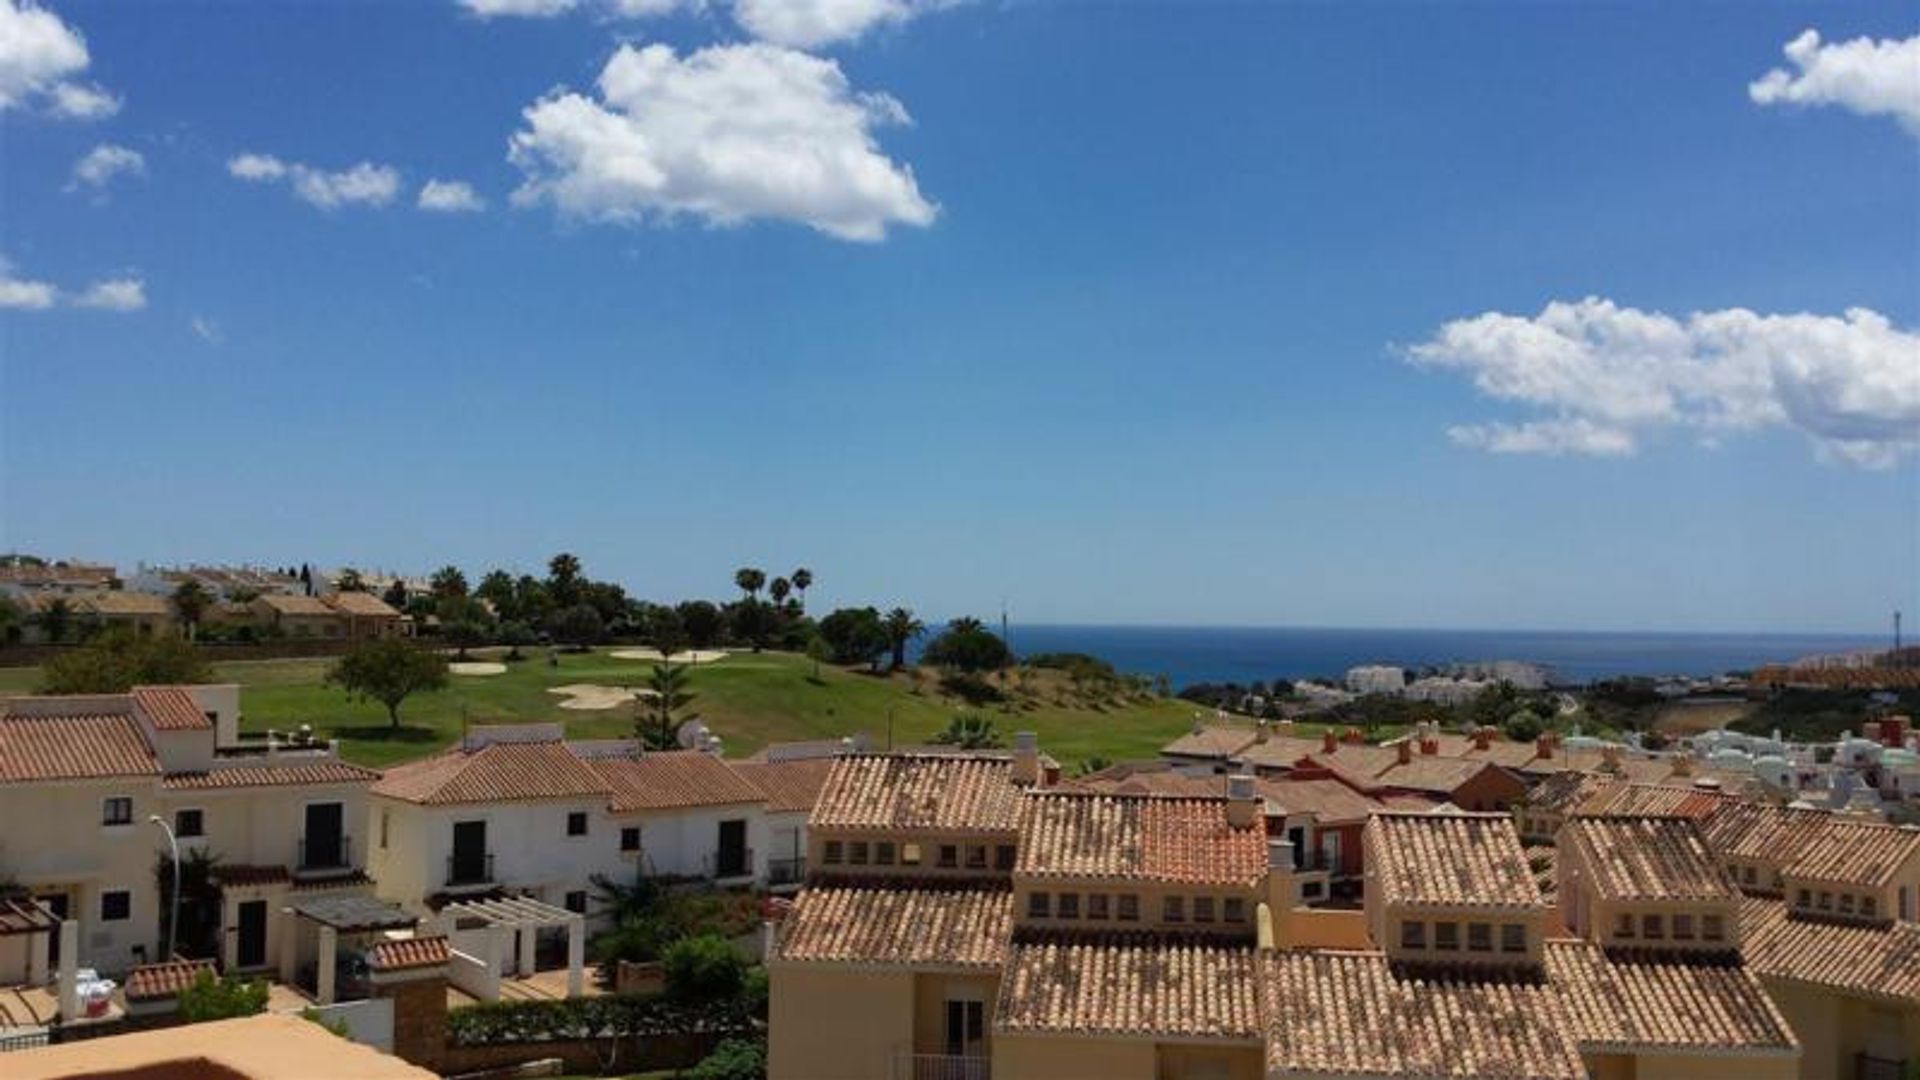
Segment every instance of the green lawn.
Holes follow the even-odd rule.
[[[538,652],[500,676],[454,676],[449,689],[409,699],[402,707],[403,727],[394,732],[378,704],[349,701],[344,693],[321,682],[328,660],[247,661],[216,665],[217,678],[242,683],[243,726],[248,731],[287,730],[306,722],[318,733],[341,739],[346,758],[376,767],[424,755],[457,739],[463,723],[562,721],[573,737],[615,737],[631,731],[632,711],[626,708],[597,712],[562,711],[548,688],[569,683],[643,685],[651,666],[647,662],[616,659],[601,652],[561,656],[555,668]],[[830,738],[866,731],[884,747],[891,718],[894,741],[901,744],[925,742],[965,705],[940,695],[929,677],[918,692],[908,676],[880,677],[823,666],[819,682],[812,680],[812,662],[790,653],[737,654],[694,670],[690,685],[697,698],[691,709],[724,739],[728,755],[743,755],[771,741]],[[1150,757],[1188,724],[1197,706],[1175,700],[1153,700],[1101,707],[1057,704],[1053,692],[1065,686],[1042,681],[1028,703],[1010,714],[984,708],[1009,742],[1014,730],[1035,730],[1042,749],[1069,767],[1092,755],[1113,759]],[[0,692],[34,689],[36,669],[0,669]]]

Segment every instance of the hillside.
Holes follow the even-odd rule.
[[[724,739],[727,755],[740,756],[773,741],[831,738],[866,731],[884,747],[890,718],[895,744],[924,743],[960,711],[989,714],[1005,739],[1016,729],[1035,730],[1044,749],[1070,768],[1083,758],[1149,757],[1191,722],[1194,704],[1145,696],[1126,699],[1075,690],[1053,672],[1032,672],[1015,685],[1016,704],[973,707],[941,694],[931,673],[878,676],[823,665],[816,683],[811,660],[793,654],[738,654],[697,668],[692,675],[693,711]],[[306,722],[320,735],[342,739],[345,757],[375,767],[421,756],[455,741],[463,724],[563,722],[572,737],[611,737],[630,732],[633,713],[626,705],[599,711],[564,711],[551,688],[570,685],[641,686],[647,679],[650,663],[616,658],[604,651],[559,657],[555,667],[542,654],[509,666],[505,675],[455,676],[447,690],[410,699],[402,707],[403,727],[394,732],[378,704],[350,701],[341,690],[322,684],[328,660],[251,661],[216,665],[217,678],[242,683],[245,730],[288,730]],[[37,669],[0,669],[0,692],[27,692],[36,687]]]

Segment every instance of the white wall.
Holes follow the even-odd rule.
[[[325,1006],[315,1006],[312,1010],[322,1022],[330,1025],[345,1024],[348,1038],[386,1053],[392,1053],[394,1028],[394,1000],[389,998],[371,998]]]
[[[159,929],[154,871],[158,852],[166,846],[163,834],[146,821],[149,815],[163,810],[152,778],[100,781],[72,781],[0,784],[0,871],[36,895],[59,891],[69,897],[68,916],[79,922],[81,965],[119,974],[138,962],[135,947],[144,947],[147,959],[157,959]],[[100,920],[100,899],[103,892],[120,889],[131,891],[130,918],[107,923]],[[103,800],[118,794],[133,798],[132,824],[122,826],[103,826]]]

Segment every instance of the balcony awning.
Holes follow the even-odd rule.
[[[395,905],[365,896],[324,896],[297,902],[289,908],[298,916],[340,932],[361,932],[414,928],[418,921],[416,916]]]
[[[17,896],[0,898],[0,937],[24,934],[53,932],[58,930],[61,922],[41,902],[30,897]]]
[[[484,899],[458,901],[446,904],[439,912],[441,917],[455,920],[476,919],[490,925],[521,927],[550,927],[565,926],[578,916],[572,911],[536,900],[523,897],[499,897]]]

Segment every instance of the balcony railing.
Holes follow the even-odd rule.
[[[804,881],[806,874],[806,859],[803,855],[790,858],[774,858],[768,860],[768,885],[773,886],[796,884]]]
[[[754,862],[752,849],[744,848],[732,851],[720,851],[708,854],[704,860],[705,876],[715,879],[725,879],[749,877],[753,875]]]
[[[1334,868],[1334,861],[1325,851],[1296,852],[1294,868],[1296,872],[1325,872]]]
[[[488,853],[478,856],[448,856],[446,885],[451,887],[492,883],[494,879],[494,854]]]
[[[297,868],[298,872],[315,872],[346,869],[351,866],[349,837],[342,836],[319,841],[303,837],[298,843]]]
[[[901,1054],[895,1058],[893,1080],[991,1080],[990,1061],[986,1056],[975,1056],[921,1054]]]
[[[1908,1062],[1903,1060],[1880,1058],[1859,1052],[1856,1056],[1855,1080],[1904,1080],[1908,1075],[1907,1068]]]

